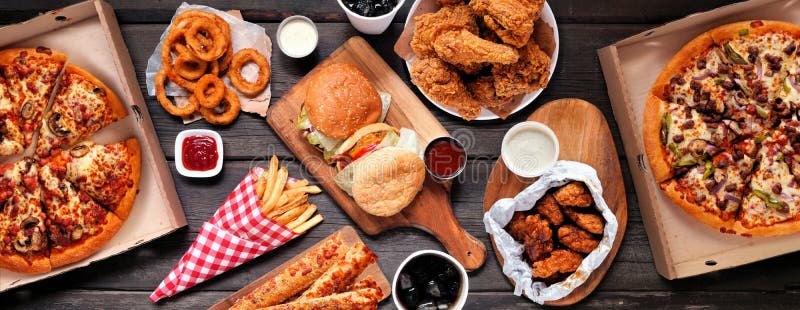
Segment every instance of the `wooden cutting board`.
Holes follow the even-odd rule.
[[[340,233],[342,238],[347,246],[351,247],[361,240],[358,234],[352,226],[344,226],[343,228],[292,258],[241,289],[209,308],[209,310],[224,310],[229,308],[239,299],[245,296],[260,286],[276,276],[293,263],[300,259],[309,252],[313,251],[337,233]],[[375,280],[382,291],[383,295],[381,300],[387,299],[391,292],[391,285],[379,267],[377,263],[373,263],[365,269],[362,273],[356,280],[356,282],[368,276],[372,276]]]
[[[427,176],[422,190],[411,204],[398,214],[390,217],[377,217],[364,212],[349,195],[340,189],[333,180],[338,170],[325,163],[321,153],[308,142],[294,125],[304,100],[309,77],[317,73],[320,69],[333,63],[348,63],[356,66],[366,74],[378,91],[389,92],[393,98],[385,122],[397,128],[406,127],[414,130],[419,134],[421,146],[425,145],[433,138],[450,135],[427,108],[397,75],[369,45],[362,37],[353,37],[331,54],[329,58],[321,62],[278,101],[270,106],[266,120],[276,133],[329,194],[336,200],[338,204],[358,225],[366,233],[372,235],[397,227],[415,227],[430,233],[443,243],[448,252],[462,264],[466,270],[475,270],[485,262],[486,249],[482,242],[469,234],[462,228],[454,215],[449,197],[449,189]]]
[[[626,229],[627,217],[627,206],[624,185],[616,150],[610,130],[601,111],[590,103],[579,99],[561,99],[547,103],[534,112],[528,119],[542,123],[550,127],[557,136],[560,147],[559,160],[567,160],[580,162],[590,165],[596,170],[602,186],[604,200],[616,216],[619,226],[612,249],[605,260],[589,277],[584,284],[562,299],[545,302],[546,305],[563,306],[575,304],[590,294],[602,280],[618,251]],[[487,184],[484,201],[484,212],[488,211],[497,200],[515,196],[536,179],[524,179],[511,174],[500,157],[494,167]],[[503,259],[497,251],[492,237],[492,242],[500,264],[503,265]]]

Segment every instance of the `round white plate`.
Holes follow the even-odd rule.
[[[550,76],[547,80],[552,80],[552,76],[555,71],[557,61],[560,47],[558,30],[554,14],[546,1],[540,18],[547,23],[553,28],[553,32],[555,43],[555,49],[551,58],[550,71]],[[524,108],[536,99],[543,90],[542,88],[538,90],[524,95],[521,99],[515,98],[515,100],[521,100],[521,104],[514,109],[509,115],[513,114]],[[452,115],[460,117],[456,110],[440,104],[433,100],[421,90],[420,91],[424,96],[438,108]],[[481,114],[474,120],[491,120],[497,119],[501,118],[485,108],[481,108]],[[416,0],[412,6],[409,12],[414,12],[419,4],[420,0]],[[410,73],[412,62],[406,61],[407,68]],[[409,14],[405,23],[407,25],[412,15]]]

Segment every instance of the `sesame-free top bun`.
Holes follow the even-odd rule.
[[[356,161],[350,165],[357,165],[354,170],[352,190],[354,200],[365,212],[378,216],[391,216],[399,212],[411,203],[422,188],[426,173],[423,161],[413,152],[401,148],[391,147],[386,147]]]
[[[323,68],[311,78],[307,90],[305,105],[307,116],[314,127],[324,135],[337,139],[345,139],[353,134],[358,129],[369,124],[376,123],[380,118],[382,106],[378,93],[364,73],[354,66],[349,64],[336,63]]]

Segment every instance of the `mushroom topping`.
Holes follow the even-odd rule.
[[[697,139],[690,142],[687,147],[688,149],[692,154],[693,155],[698,158],[702,156],[705,152],[706,150],[706,146],[708,145],[706,141],[701,139]]]
[[[75,226],[75,227],[72,232],[71,235],[72,240],[76,241],[81,239],[83,232],[82,226]]]
[[[89,152],[89,148],[87,145],[83,144],[82,145],[78,145],[74,147],[70,150],[70,154],[72,157],[79,158],[84,156]]]
[[[103,88],[99,87],[94,87],[92,91],[96,94],[103,95],[105,94],[105,90]]]
[[[29,119],[33,117],[34,111],[33,105],[30,101],[26,101],[23,105],[20,111],[20,115],[25,119]]]
[[[61,114],[59,113],[53,113],[47,120],[47,124],[51,132],[52,132],[58,136],[64,137],[70,133],[67,129],[62,126],[59,121],[61,120]]]

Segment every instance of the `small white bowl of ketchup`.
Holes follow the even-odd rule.
[[[223,151],[222,138],[217,132],[203,129],[192,129],[182,131],[177,135],[175,145],[175,159],[177,171],[183,176],[195,178],[204,178],[216,176],[221,171],[223,163]]]

